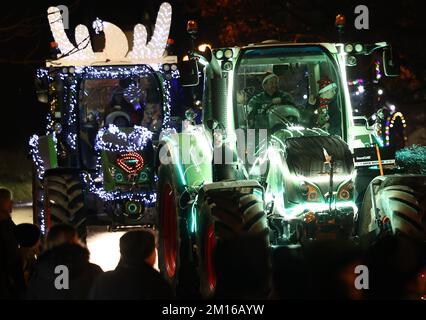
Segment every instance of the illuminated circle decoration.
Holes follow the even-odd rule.
[[[140,181],[144,182],[148,180],[148,176],[146,172],[141,172],[140,175]]]
[[[392,127],[393,129],[395,122],[395,120],[399,118],[401,121],[404,130],[406,127],[406,122],[405,118],[401,112],[395,112],[387,118],[386,123],[385,130],[385,134],[386,146],[389,146],[390,144],[390,131]],[[404,141],[408,140],[407,139],[406,134],[405,136],[405,129],[404,131]]]
[[[127,205],[127,210],[129,213],[135,215],[133,214],[138,214],[140,211],[140,207],[137,203],[133,202],[128,202]]]
[[[130,218],[134,219],[138,219],[143,211],[143,207],[141,203],[132,201],[128,201],[125,205],[125,211],[124,215]]]
[[[123,182],[124,178],[122,174],[121,173],[117,173],[115,176],[115,180],[118,182]]]
[[[139,153],[135,152],[128,152],[118,156],[116,162],[118,166],[128,174],[132,174],[136,173],[140,170],[141,170],[144,164],[144,161],[142,157]]]

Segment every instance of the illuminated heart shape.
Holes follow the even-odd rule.
[[[141,155],[136,152],[129,152],[119,155],[116,161],[117,165],[126,172],[130,174],[138,172],[143,166],[144,165],[144,161]]]

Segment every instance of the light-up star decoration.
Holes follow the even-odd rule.
[[[170,29],[172,13],[172,8],[170,4],[165,2],[161,4],[157,17],[153,34],[150,41],[147,43],[147,31],[144,25],[138,24],[134,27],[133,36],[133,47],[129,51],[129,45],[125,33],[117,26],[109,22],[97,18],[92,25],[96,33],[103,32],[105,37],[105,46],[102,52],[94,52],[91,43],[88,28],[80,24],[75,29],[75,44],[71,42],[66,33],[60,11],[58,7],[49,7],[47,11],[51,32],[61,54],[56,61],[48,61],[48,66],[59,66],[70,65],[77,66],[101,64],[159,64],[163,59]]]

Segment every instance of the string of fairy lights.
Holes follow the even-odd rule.
[[[130,77],[143,77],[150,76],[155,73],[154,69],[145,65],[138,65],[134,66],[105,66],[93,67],[89,66],[62,68],[59,73],[57,69],[48,69],[44,68],[38,69],[36,75],[38,79],[46,79],[50,85],[50,111],[47,116],[47,134],[54,134],[55,122],[55,113],[58,106],[58,93],[56,87],[53,83],[55,77],[65,82],[64,86],[63,105],[67,106],[66,117],[67,130],[66,143],[72,150],[76,150],[78,143],[77,125],[78,107],[78,83],[86,79],[120,79]],[[101,186],[96,186],[95,180],[102,179],[102,169],[100,151],[126,152],[133,151],[141,151],[152,138],[153,133],[146,128],[136,125],[128,135],[113,125],[99,129],[94,149],[98,151],[97,160],[97,171],[95,179],[87,178],[88,174],[83,174],[88,190],[106,201],[122,200],[141,201],[147,206],[153,206],[157,198],[155,192],[123,192],[119,190],[107,191]],[[171,100],[171,80],[180,77],[177,68],[167,68],[158,68],[159,79],[162,80],[161,85],[163,96],[163,124],[162,128],[166,130],[170,128]],[[31,153],[37,172],[38,179],[42,180],[45,172],[45,165],[39,151],[39,137],[35,135],[30,140]],[[105,141],[105,137],[114,137]]]
[[[29,142],[30,150],[30,154],[37,173],[37,177],[41,180],[43,179],[45,168],[43,159],[41,157],[39,151],[39,136],[37,135],[33,135],[32,137],[31,135]]]
[[[134,29],[132,50],[128,51],[128,43],[124,32],[118,27],[111,23],[97,19],[92,26],[98,34],[101,30],[104,34],[106,46],[102,52],[93,52],[88,29],[85,25],[77,25],[74,34],[74,43],[68,37],[59,7],[49,7],[47,11],[49,24],[59,54],[56,59],[47,61],[48,68],[37,69],[36,76],[42,85],[47,85],[49,106],[45,138],[34,135],[29,139],[30,151],[38,179],[42,182],[46,170],[49,168],[47,155],[41,154],[41,144],[52,137],[56,155],[58,151],[56,133],[60,139],[61,150],[68,147],[70,151],[76,152],[79,144],[79,92],[80,84],[87,79],[111,79],[140,78],[154,75],[159,81],[162,94],[162,129],[169,129],[171,124],[171,81],[179,77],[177,66],[162,63],[171,25],[172,8],[170,4],[164,2],[160,7],[153,32],[149,42],[146,27],[138,23]],[[126,133],[113,125],[98,131],[94,148],[97,153],[96,174],[81,173],[81,177],[89,191],[97,194],[101,199],[109,201],[126,199],[142,201],[146,205],[153,205],[156,200],[156,192],[123,192],[119,190],[108,192],[102,186],[97,186],[102,180],[101,152],[108,151],[122,153],[126,156],[138,159],[137,152],[142,151],[155,134],[142,126],[134,126],[133,131]],[[129,101],[136,109],[140,109],[138,93],[139,86],[128,88],[133,99]],[[43,209],[40,213],[40,224],[43,234],[46,229]],[[97,66],[92,64],[103,64]],[[115,66],[114,61],[118,62]]]
[[[153,132],[144,127],[140,126],[134,126],[132,131],[128,133],[122,131],[116,126],[112,124],[105,128],[101,128],[98,133],[95,142],[95,150],[99,151],[102,150],[114,152],[127,152],[143,150],[147,144],[153,137]]]
[[[122,131],[116,126],[111,124],[106,128],[99,129],[95,142],[95,149],[97,152],[97,160],[96,164],[97,172],[97,179],[102,182],[103,180],[102,156],[101,151],[106,151],[122,153],[136,153],[136,151],[142,151],[152,139],[153,133],[146,128],[139,126],[134,126],[132,131],[128,133]],[[87,174],[83,176],[89,188],[90,192],[94,193],[99,197],[105,201],[124,200],[134,201],[132,200],[142,201],[145,206],[152,206],[156,200],[156,194],[152,192],[151,193],[134,191],[130,192],[124,192],[120,190],[106,191],[103,185],[97,186],[92,178]]]
[[[375,137],[381,146],[390,146],[391,142],[391,130],[394,126],[397,119],[401,119],[400,120],[402,124],[404,139],[406,142],[407,138],[404,130],[407,126],[406,121],[404,115],[400,111],[396,111],[396,107],[392,104],[386,103],[386,107],[389,111],[389,115],[384,119],[383,123],[378,123],[375,127]],[[353,95],[356,96],[360,96],[365,93],[365,83],[364,79],[357,79],[350,81],[348,81],[348,85],[355,88]],[[381,69],[381,63],[378,59],[374,63],[374,70],[375,76],[373,80],[373,84],[379,84],[383,77]],[[383,88],[378,88],[377,93],[380,102],[380,96],[383,96],[384,92]],[[354,109],[355,113],[359,112],[359,109]],[[374,115],[373,120],[378,119]]]
[[[396,119],[400,118],[403,128],[406,128],[406,121],[404,115],[400,112],[395,112],[387,118],[386,122],[385,131],[385,145],[388,146],[390,145],[390,129],[394,127]],[[408,140],[407,139],[407,138],[404,133],[404,141]]]
[[[134,201],[143,202],[146,207],[151,207],[156,204],[157,196],[156,192],[144,192],[124,191],[118,190],[110,191],[106,191],[103,186],[97,186],[93,178],[86,172],[82,172],[81,177],[82,181],[84,181],[89,191],[90,192],[95,194],[101,199],[105,201],[115,201],[119,200]]]

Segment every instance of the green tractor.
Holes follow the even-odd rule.
[[[181,132],[162,131],[157,159],[158,189],[159,266],[162,273],[178,289],[194,283],[203,296],[213,295],[216,285],[214,262],[214,248],[221,241],[252,234],[263,239],[265,246],[302,244],[322,239],[341,239],[359,241],[368,236],[375,238],[384,232],[405,232],[423,241],[425,236],[424,205],[420,206],[419,199],[425,195],[425,176],[394,175],[401,172],[392,156],[385,157],[386,148],[378,148],[375,142],[374,131],[365,117],[353,116],[346,72],[348,66],[354,67],[355,56],[382,51],[384,71],[389,76],[396,75],[397,66],[393,63],[391,46],[383,42],[370,45],[331,43],[285,43],[270,41],[241,47],[207,49],[203,52],[192,51],[192,58],[180,67],[182,85],[203,85],[202,112],[202,124],[195,124],[190,112]],[[189,25],[191,35],[196,33],[193,23]],[[386,200],[386,192],[392,192],[391,197]]]
[[[31,154],[34,162],[33,189],[34,222],[39,225],[44,235],[54,223],[66,223],[75,227],[82,238],[86,237],[86,225],[90,223],[109,224],[112,230],[125,226],[155,224],[156,180],[154,169],[154,158],[160,131],[171,126],[172,88],[177,85],[177,57],[164,55],[171,21],[171,6],[165,2],[160,9],[154,32],[150,42],[146,43],[146,28],[140,24],[135,27],[133,34],[133,49],[129,51],[129,45],[125,33],[114,24],[97,19],[93,24],[96,33],[103,33],[106,47],[100,52],[93,52],[88,28],[79,24],[75,29],[75,44],[67,37],[59,7],[49,7],[48,18],[54,40],[55,58],[46,62],[46,67],[38,70],[36,84],[39,101],[46,103],[49,107],[46,134],[41,136],[35,135],[30,139]]]

